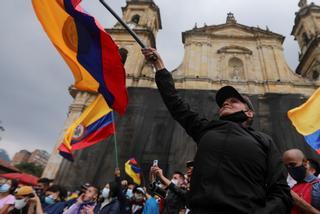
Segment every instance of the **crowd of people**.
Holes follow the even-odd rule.
[[[174,172],[171,179],[166,178],[163,173],[161,168],[156,165],[152,166],[150,170],[150,185],[144,186],[139,186],[130,181],[121,178],[119,169],[115,169],[115,177],[114,181],[106,183],[104,187],[98,187],[89,183],[85,183],[75,191],[67,191],[63,186],[55,184],[54,181],[46,178],[39,179],[37,186],[29,186],[21,184],[16,180],[0,179],[0,214],[39,214],[43,213],[52,214],[119,214],[138,214],[183,213],[187,210],[186,205],[186,199],[193,166],[191,161],[186,164],[187,174],[185,175],[181,172]]]
[[[169,179],[164,175],[163,170],[157,165],[153,165],[150,169],[149,181],[147,186],[139,186],[127,180],[121,178],[119,169],[115,169],[115,176],[114,181],[109,182],[100,188],[89,183],[85,183],[75,191],[68,191],[60,185],[54,184],[54,181],[46,178],[39,179],[37,186],[28,186],[20,184],[18,180],[12,180],[0,179],[0,214],[10,213],[11,214],[39,214],[43,213],[54,214],[138,214],[182,214],[191,213],[188,207],[188,199],[190,192],[190,182],[193,172],[193,161],[186,162],[185,174],[179,171],[175,171]],[[293,199],[293,207],[291,213],[295,214],[302,213],[320,213],[320,185],[318,177],[320,172],[320,167],[317,161],[311,159],[307,159],[300,149],[291,149],[283,153],[283,162],[289,173],[287,179],[288,184],[291,188],[291,195]],[[210,211],[214,213],[214,209]]]

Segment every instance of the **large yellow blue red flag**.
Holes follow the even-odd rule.
[[[141,169],[138,165],[136,160],[133,158],[132,158],[126,162],[125,165],[125,171],[127,174],[127,175],[131,177],[134,182],[135,183],[139,185],[141,184]]]
[[[314,93],[305,103],[298,107],[293,109],[288,112],[288,116],[299,133],[303,135],[308,144],[320,154],[320,88],[314,92]]]
[[[67,130],[62,143],[58,149],[61,155],[69,160],[73,160],[72,155],[73,150],[80,150],[90,146],[103,140],[107,137],[113,134],[115,130],[113,122],[112,110],[108,106],[105,100],[102,95],[98,95],[98,96],[93,103],[89,105],[86,109],[81,115]]]
[[[74,75],[76,88],[85,90],[96,91],[102,94],[110,107],[121,114],[125,112],[127,106],[128,100],[127,92],[125,84],[125,72],[117,46],[112,39],[101,26],[95,18],[84,12],[80,5],[81,0],[32,0],[33,6],[37,16],[48,36],[63,58],[69,66]]]

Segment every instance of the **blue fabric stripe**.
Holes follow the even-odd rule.
[[[313,149],[318,150],[320,149],[320,130],[317,131],[309,135],[305,136],[305,139],[307,142]]]
[[[130,163],[131,167],[132,170],[136,173],[140,173],[141,172],[141,168],[140,168],[137,166]]]
[[[64,0],[65,10],[66,8],[67,13],[73,17],[76,25],[78,38],[78,45],[77,58],[80,64],[92,75],[94,79],[98,81],[100,85],[99,92],[102,93],[107,102],[109,106],[112,106],[114,102],[114,97],[108,89],[104,80],[103,73],[102,52],[100,36],[100,30],[96,25],[95,20],[92,16],[80,12],[75,9],[72,4],[70,0]]]
[[[103,127],[107,126],[112,123],[112,112],[111,112],[107,114],[87,127],[86,128],[82,137],[80,138],[82,139],[72,140],[71,143],[72,145],[81,141],[88,136],[99,129],[103,128]]]
[[[72,154],[60,151],[59,154],[63,157],[69,161],[73,162],[74,160]]]

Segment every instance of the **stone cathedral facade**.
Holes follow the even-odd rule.
[[[172,71],[173,76],[180,93],[191,106],[195,110],[209,118],[216,118],[217,107],[214,100],[216,91],[223,86],[231,85],[251,97],[256,111],[254,127],[271,135],[275,141],[280,151],[296,147],[301,148],[310,156],[316,157],[314,152],[307,146],[302,137],[294,130],[286,116],[288,110],[303,103],[320,85],[320,7],[305,0],[300,0],[299,5],[299,10],[296,14],[292,34],[300,46],[299,64],[295,71],[289,67],[284,57],[283,50],[284,37],[267,29],[248,26],[238,23],[232,12],[228,14],[225,23],[194,28],[182,33],[182,40],[185,50],[183,60],[180,65]],[[166,109],[156,88],[152,66],[145,61],[139,46],[120,24],[116,24],[112,29],[106,29],[112,36],[118,45],[128,51],[127,60],[125,64],[127,75],[127,84],[129,95],[129,104],[127,112],[124,117],[120,117],[116,120],[119,157],[120,164],[122,169],[125,161],[132,157],[137,159],[144,171],[144,178],[147,178],[148,169],[154,159],[158,160],[161,167],[168,173],[178,169],[184,169],[184,161],[192,159],[196,151],[196,145],[180,126],[171,117]],[[114,143],[111,139],[107,140],[84,150],[76,152],[75,162],[71,163],[61,158],[55,148],[43,175],[72,188],[86,181],[101,185],[112,178],[115,165]],[[127,0],[126,5],[122,8],[123,18],[149,47],[156,47],[157,32],[162,29],[160,10],[153,0]],[[94,99],[96,95],[85,91],[77,91],[71,87],[70,92],[74,100],[70,107],[63,131],[56,146],[61,142],[64,132],[69,126]]]

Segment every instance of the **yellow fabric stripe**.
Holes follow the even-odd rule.
[[[86,70],[82,65],[78,63],[76,56],[78,41],[76,27],[73,18],[67,14],[63,7],[63,1],[59,0],[32,0],[34,10],[46,33],[65,61],[69,66],[72,72],[75,79],[75,87],[82,90],[97,91],[98,87],[98,84]]]
[[[78,125],[82,124],[85,128],[86,127],[93,123],[102,117],[111,112],[111,109],[110,109],[102,95],[99,94],[97,98],[89,105],[81,115],[68,129],[63,139],[63,143],[70,149],[71,149],[71,141],[73,137],[75,129],[76,129]]]
[[[298,107],[293,109],[288,112],[288,116],[299,133],[305,136],[313,133],[320,129],[320,88],[318,88],[314,93],[305,103]]]
[[[134,183],[138,184],[139,185],[141,184],[141,180],[139,176],[139,175],[136,174],[132,169],[129,163],[130,161],[129,159],[125,164],[125,171],[128,175],[129,176],[133,179]]]

